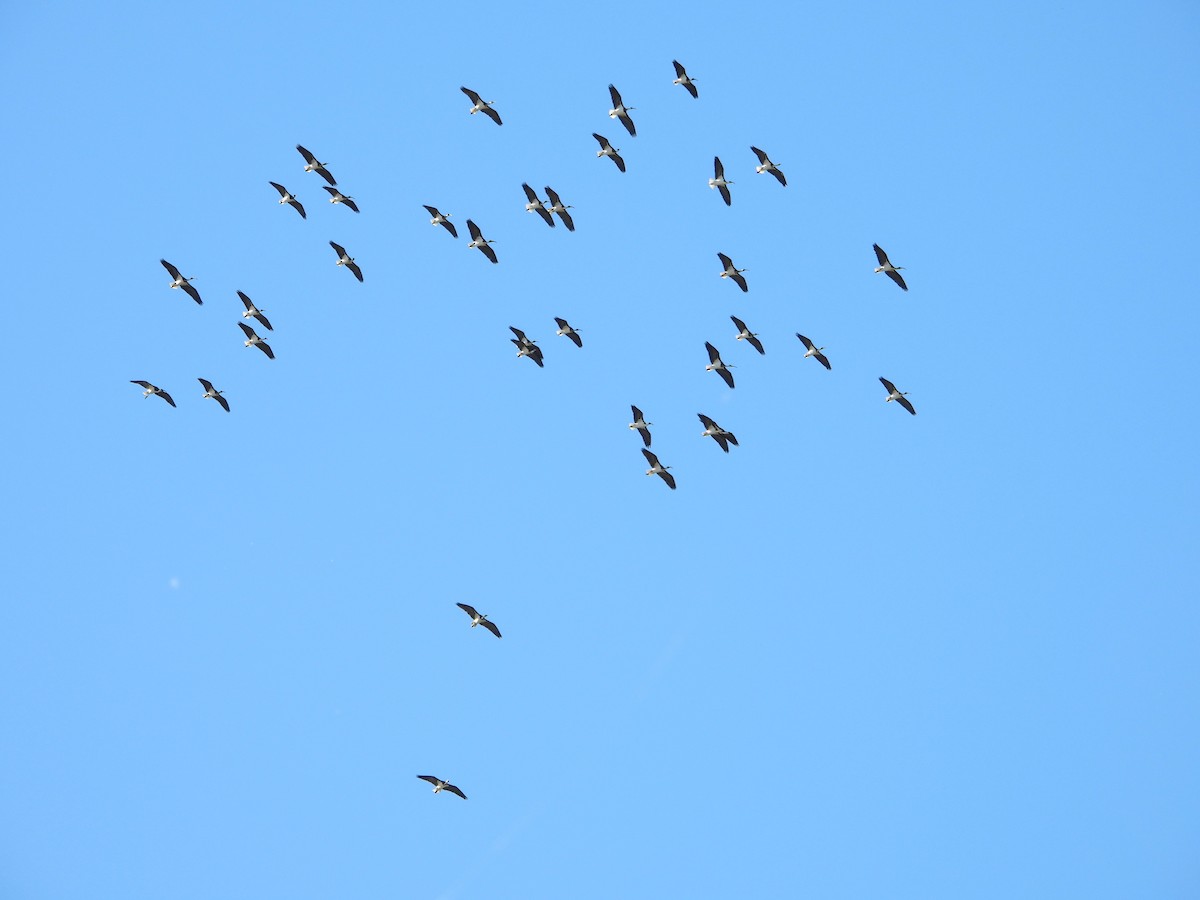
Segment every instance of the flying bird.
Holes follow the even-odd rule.
[[[171,276],[173,280],[170,285],[171,289],[180,288],[192,298],[197,304],[202,305],[203,302],[198,292],[190,283],[192,278],[182,276],[179,270],[173,265],[164,259],[160,259],[160,262]]]
[[[899,274],[899,270],[905,267],[897,267],[891,264],[886,253],[878,244],[874,244],[873,248],[878,260],[879,264],[874,270],[875,273],[883,272],[901,288],[906,292],[908,289],[903,277]]]
[[[601,150],[597,152],[597,157],[608,156],[623,174],[626,170],[625,162],[619,154],[619,150],[613,148],[607,138],[597,133],[593,133],[593,137],[600,143]]]
[[[483,237],[480,229],[471,219],[467,219],[467,225],[472,239],[467,248],[474,248],[479,249],[493,264],[498,263],[498,259],[496,254],[490,246],[493,242]]]
[[[748,292],[748,287],[746,281],[741,273],[748,270],[735,268],[731,259],[724,254],[719,252],[718,256],[724,268],[720,275],[721,278],[729,278],[740,287],[743,292]]]
[[[711,343],[706,342],[705,346],[711,363],[705,367],[705,371],[716,371],[725,382],[731,390],[735,387],[732,373],[728,370],[733,367],[726,364],[721,360],[718,350]]]
[[[359,210],[353,198],[347,195],[342,194],[336,187],[324,186],[324,188],[331,196],[330,203],[337,204],[343,204],[358,214]]]
[[[697,414],[705,428],[701,436],[711,436],[726,454],[728,453],[730,444],[737,446],[738,442],[734,434],[723,429],[713,420],[709,417],[703,414]]]
[[[305,148],[299,144],[295,147],[305,160],[304,172],[315,172],[325,179],[329,185],[336,186],[336,181],[332,175],[326,167],[326,163],[318,161],[314,155]]]
[[[672,83],[681,85],[690,93],[693,98],[698,98],[697,88],[694,84],[694,78],[689,77],[684,67],[677,61],[673,61],[673,65],[677,76]]]
[[[916,412],[910,401],[907,400],[907,392],[900,392],[895,388],[894,384],[885,378],[881,377],[878,379],[888,392],[889,392],[885,402],[897,401],[902,406],[911,414],[915,416]]]
[[[361,270],[353,258],[349,257],[344,248],[340,245],[332,241],[329,241],[330,246],[335,250],[339,257],[336,263],[339,266],[344,266],[351,271],[360,283],[363,282],[363,275]]]
[[[543,354],[541,349],[534,340],[528,338],[523,331],[511,325],[510,330],[517,336],[511,340],[518,349],[518,358],[524,357],[528,357],[534,361],[539,367],[544,367],[544,361]]]
[[[442,214],[436,207],[425,205],[424,208],[429,212],[432,217],[430,224],[434,226],[441,225],[455,238],[457,238],[457,231],[455,225],[449,221],[450,214]]]
[[[469,113],[473,115],[478,112],[482,112],[490,118],[498,125],[503,125],[500,115],[490,105],[491,101],[483,101],[478,93],[465,87],[459,89],[471,100],[473,105]]]
[[[210,381],[203,378],[197,378],[205,390],[202,399],[213,399],[217,401],[227,413],[231,410],[226,399],[222,396],[223,392],[215,389]]]
[[[569,231],[573,232],[575,228],[571,215],[566,211],[572,207],[569,205],[563,205],[559,196],[552,188],[546,185],[545,190],[548,196],[550,204],[549,212],[558,214],[560,218]]]
[[[153,395],[159,396],[173,407],[177,407],[169,393],[147,381],[141,380],[132,380],[130,382],[143,387],[143,397],[147,398]]]
[[[643,413],[638,407],[631,405],[631,408],[634,420],[628,427],[639,432],[646,448],[650,447],[652,438],[648,427],[653,424],[645,421]]]
[[[708,180],[709,189],[718,188],[724,201],[727,206],[731,206],[731,196],[727,186],[734,183],[725,179],[724,168],[722,163],[718,157],[714,157],[714,173],[715,177]]]
[[[758,351],[760,355],[765,355],[765,351],[756,333],[750,332],[744,322],[735,316],[730,316],[731,320],[739,330],[735,340],[745,340]]]
[[[582,340],[577,330],[572,327],[564,318],[554,317],[554,320],[558,326],[557,335],[568,337],[577,347],[582,348]]]
[[[305,210],[303,206],[286,188],[279,184],[274,182],[268,183],[277,190],[280,195],[279,204],[288,204],[294,208],[300,214],[303,219],[307,218]]]
[[[617,118],[624,126],[631,136],[636,136],[636,129],[634,123],[629,115],[629,111],[635,108],[625,106],[617,89],[611,83],[608,87],[612,101],[613,107],[609,112],[610,118]]]
[[[438,793],[444,790],[448,791],[457,795],[463,799],[467,799],[466,795],[456,786],[433,776],[427,775],[418,775],[417,777],[434,785],[433,792]]]
[[[259,349],[270,359],[276,358],[273,351],[267,342],[256,334],[253,328],[242,322],[237,323],[248,339],[244,343],[245,347],[255,346]]]
[[[824,347],[816,347],[810,339],[800,333],[796,333],[796,336],[802,343],[807,348],[803,358],[813,357],[828,370],[831,370],[831,366],[828,360],[823,353]]]
[[[646,471],[645,475],[658,475],[666,482],[670,489],[675,490],[676,486],[675,478],[667,470],[672,467],[662,465],[655,454],[646,448],[642,448],[642,452],[651,468]]]
[[[471,628],[481,625],[493,633],[497,638],[501,638],[502,636],[497,626],[489,620],[487,616],[479,613],[470,605],[459,602],[456,605],[471,617]]]
[[[535,191],[526,183],[522,183],[522,188],[526,196],[528,201],[525,206],[526,212],[536,212],[549,227],[555,227],[555,222],[551,213],[547,208],[545,202],[538,198]]]
[[[782,185],[786,187],[787,183],[784,175],[780,169],[771,161],[765,152],[758,148],[752,146],[751,149],[758,159],[760,164],[755,167],[756,174],[769,173],[774,176]]]
[[[243,292],[239,290],[237,293],[245,307],[243,318],[248,318],[252,317],[256,319],[268,330],[273,331],[273,328],[262,310],[258,309],[248,296]]]

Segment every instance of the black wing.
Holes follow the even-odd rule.
[[[779,168],[773,167],[768,171],[780,182],[782,186],[787,187],[787,182],[785,176]]]
[[[889,394],[897,392],[894,384],[885,378],[881,377],[878,379],[881,383],[889,393]]]
[[[172,277],[173,280],[179,280],[181,277],[179,270],[173,265],[164,259],[160,259],[160,262]]]
[[[593,137],[597,140],[600,145],[602,149],[607,149],[612,148],[607,138],[597,133],[593,133]]]
[[[890,264],[886,253],[878,244],[873,244],[873,249],[877,258],[878,262],[880,266],[886,266]]]
[[[332,241],[329,241],[330,246],[338,253],[339,259],[342,257],[348,257],[344,248],[340,245]]]
[[[145,389],[155,390],[155,386],[147,381],[141,380],[131,380],[131,382],[144,388]]]
[[[532,188],[526,183],[522,183],[522,188],[530,203],[540,203],[541,202]]]
[[[730,275],[731,280],[738,285],[743,292],[748,292],[748,285],[743,275],[735,271],[735,272]]]
[[[620,172],[625,173],[626,171],[626,164],[622,157],[618,154],[614,153],[610,157]]]
[[[198,378],[198,380],[202,385],[205,389],[206,392],[213,392],[213,386],[211,382],[203,378]]]
[[[614,108],[622,107],[622,100],[619,91],[611,83],[608,87]]]
[[[287,203],[289,205],[296,209],[303,219],[307,218],[305,209],[299,201],[294,198]]]
[[[796,333],[796,337],[800,340],[806,349],[807,350],[811,350],[813,346],[811,340],[804,336],[799,333]]]
[[[170,394],[164,390],[158,389],[154,393],[161,397],[174,408],[176,405]],[[911,406],[909,408],[911,412]]]
[[[457,238],[457,231],[455,225],[447,219],[443,219],[443,220],[440,224],[446,228],[452,236],[452,237]]]
[[[500,116],[496,110],[489,106],[483,108],[482,112],[494,121],[498,126],[503,124]]]
[[[197,290],[189,283],[185,283],[181,285],[182,290],[190,296],[198,305],[202,305],[203,302]]]
[[[631,116],[627,113],[618,117],[619,119],[631,136],[636,137],[636,128]]]
[[[498,263],[496,252],[486,243],[479,247],[479,248],[484,255],[493,263]]]
[[[553,189],[546,185],[545,189],[552,206],[557,206],[562,205],[560,197]]]
[[[452,784],[445,784],[444,790],[448,791],[457,795],[463,799],[467,799],[466,795],[456,786]]]
[[[573,330],[566,335],[575,343],[578,348],[582,348],[582,340],[580,336],[576,331]]]
[[[360,283],[363,282],[363,275],[361,270],[357,263],[351,261],[345,265],[354,275]]]
[[[247,295],[238,289],[237,293],[239,297],[242,301],[247,311],[251,310],[253,307],[253,303]]]
[[[472,90],[465,87],[461,87],[460,90],[472,101],[473,105],[477,105],[481,102],[478,94]]]
[[[898,402],[911,414],[915,416],[916,412],[912,405],[905,396],[898,397]]]
[[[228,402],[224,397],[219,394],[215,394],[214,398],[222,407],[226,412],[230,412],[230,408]]]
[[[765,355],[765,351],[759,338],[755,335],[751,335],[746,339],[761,355]]]
[[[655,454],[648,449],[644,448],[641,451],[652,468],[660,466],[659,460]]]
[[[718,252],[718,256],[725,270],[731,270],[733,267],[732,261],[729,257],[722,253]]]
[[[467,222],[468,229],[473,241],[477,241],[481,239],[482,235],[481,231],[477,225],[469,218]]]
[[[306,148],[301,145],[297,144],[296,148],[302,156],[307,164],[314,164],[316,160],[312,153],[307,150]]]
[[[724,169],[723,165],[718,157],[714,157],[714,168],[715,178],[720,179],[724,179]]]
[[[268,344],[260,340],[259,342],[255,344],[268,358],[273,360],[275,357],[273,351]]]
[[[256,312],[253,317],[262,324],[268,331],[273,331],[273,328],[266,316],[261,312]]]
[[[239,322],[238,325],[245,335],[248,340],[254,340],[257,336],[253,328],[243,322]]]
[[[822,354],[818,352],[815,357],[827,370],[831,370],[831,365],[826,357]]]
[[[706,342],[705,346],[709,356],[710,363],[714,364],[718,362],[720,358],[719,352],[710,342]]]
[[[664,480],[670,489],[675,490],[676,488],[676,482],[674,477],[670,472],[663,470],[658,473],[660,477]]]
[[[703,414],[697,414],[699,418],[704,425],[706,429],[710,428],[714,428],[718,427],[714,421],[709,417]]]
[[[334,186],[336,185],[336,181],[328,169],[322,165],[315,169],[316,172],[327,181],[329,185]]]
[[[722,433],[712,434],[713,438],[725,453],[729,453],[729,435]]]
[[[727,186],[723,185],[718,185],[719,193],[727,206],[731,206],[731,195]]]
[[[727,368],[719,368],[715,370],[732,390],[735,387],[733,375]]]
[[[517,338],[522,344],[533,344],[526,336],[523,331],[513,326],[509,326],[511,330]]]
[[[906,291],[908,290],[907,286],[902,276],[894,269],[890,269],[885,272],[900,288]]]
[[[440,783],[440,779],[434,776],[428,775],[419,775],[415,776],[430,783],[436,785]]]
[[[690,93],[692,97],[698,99],[698,89],[690,80],[683,84],[686,90]]]
[[[459,602],[456,605],[474,619],[479,615],[473,606]]]
[[[547,225],[551,227],[555,227],[555,223],[552,215],[544,206],[540,206],[535,210]]]
[[[489,620],[485,619],[479,623],[493,633],[497,638],[501,638],[502,636],[497,626]]]
[[[268,183],[275,188],[279,192],[281,199],[289,196],[290,192],[287,191],[285,187],[277,183],[273,182]]]
[[[440,212],[434,207],[428,205],[424,205],[424,207],[429,213],[429,214],[435,218],[441,216]]]

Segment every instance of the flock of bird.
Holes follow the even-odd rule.
[[[522,183],[526,212],[537,214],[550,228],[556,225],[555,216],[572,233],[575,229],[574,220],[556,190],[545,185],[546,201],[527,183]],[[643,443],[641,450],[649,466],[646,476],[658,475],[673,491],[677,487],[675,478],[652,450],[651,424],[636,405],[631,406],[633,420],[628,427],[639,434]],[[304,161],[303,171],[323,178],[330,203],[360,212],[353,197],[342,192],[328,166],[302,145],[295,146]],[[736,436],[703,413],[698,413],[703,437],[710,437],[727,455],[739,443]],[[611,104],[608,115],[619,122],[632,138],[638,134],[631,113],[636,108],[626,105],[617,87],[609,85]],[[510,326],[518,358],[527,357],[544,368],[544,352],[537,342],[516,326]],[[719,350],[710,342],[704,343],[709,361],[704,370],[715,372],[731,390],[736,386],[731,366],[723,361]],[[725,206],[732,206],[731,182],[719,157],[714,157],[709,187],[718,191]],[[169,288],[182,290],[199,305],[204,304],[190,277],[184,277],[176,266],[162,258],[161,263],[171,277]],[[760,147],[749,147],[757,160],[754,173],[771,175],[785,188],[788,182],[781,168]],[[744,268],[737,268],[729,255],[718,252],[721,278],[733,282],[744,294],[749,291]],[[500,260],[476,222],[466,219],[470,240],[466,247],[479,250],[493,265]],[[892,264],[884,250],[876,243],[873,248],[878,263],[873,272],[885,274],[904,291],[909,290],[898,266]],[[483,113],[498,126],[504,124],[498,111],[475,91],[463,86],[461,90],[471,102],[469,114]],[[622,174],[627,171],[626,161],[603,134],[592,133],[599,146],[596,157],[608,157]],[[256,347],[270,359],[276,358],[268,342],[243,320],[238,322],[247,348]],[[330,240],[337,266],[348,269],[360,283],[365,279],[361,268],[342,246]],[[237,294],[244,306],[243,319],[253,319],[268,331],[274,331],[270,322],[248,295],[238,289]],[[766,354],[761,340],[738,316],[729,316],[737,330],[735,340],[748,342],[760,355]],[[456,240],[459,233],[449,214],[431,205],[424,206],[434,227],[440,226]],[[823,349],[803,334],[795,333],[805,350],[803,358],[813,358],[827,370],[833,368]],[[279,193],[279,204],[291,206],[303,220],[309,216],[300,200],[283,185],[270,180],[269,184]],[[913,404],[888,379],[880,377],[888,402],[894,401],[915,416]],[[696,100],[700,96],[694,80],[678,61],[673,61],[676,76],[673,83],[681,86]],[[498,627],[468,604],[456,604],[471,618],[471,627],[482,626],[501,638]],[[556,335],[566,337],[582,350],[583,341],[578,330],[563,318],[555,317]],[[143,389],[143,397],[158,396],[174,408],[176,404],[170,393],[147,380],[131,380]],[[227,412],[231,411],[229,401],[206,378],[197,378],[204,390],[201,399],[213,399]],[[466,799],[466,795],[456,786],[433,775],[419,775],[421,779],[433,785],[433,793],[448,791]]]

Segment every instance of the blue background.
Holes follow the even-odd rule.
[[[0,896],[16,898],[434,898],[798,897],[833,898],[1196,897],[1199,886],[1195,429],[1198,9],[1191,3],[954,6],[932,3],[738,9],[713,3],[564,5],[182,4],[121,2],[102,7],[31,5],[6,10],[0,69],[6,85],[5,441],[0,693]],[[525,213],[521,182],[554,187],[573,208],[575,234]],[[241,345],[239,288],[272,318],[275,362]],[[629,404],[643,408],[678,491],[646,476]],[[312,148],[363,212],[333,206],[293,147]],[[168,287],[160,256],[195,276],[203,307]],[[906,270],[908,294],[872,271],[876,241]],[[636,139],[607,117],[611,81],[635,109]],[[546,369],[514,356],[509,324],[541,342]],[[468,216],[496,241],[498,266],[465,247]],[[789,176],[788,188],[754,172],[750,144],[764,148]],[[704,369],[708,340],[735,366],[736,391]],[[702,411],[741,440],[727,457],[701,432]],[[470,115],[460,84],[494,101],[504,126]],[[705,186],[717,154],[734,184],[731,209]],[[747,269],[748,295],[719,278],[718,250]],[[916,419],[884,401],[881,374],[911,393]],[[457,600],[492,615],[505,639],[471,628]],[[594,130],[623,151],[627,175],[595,156]],[[765,357],[734,340],[733,313],[762,336]],[[796,330],[825,345],[832,372],[803,357]],[[416,773],[452,779],[471,799],[432,794]],[[453,213],[462,237],[430,227],[422,203]],[[330,239],[358,258],[365,283],[336,267]],[[299,195],[309,219],[278,205],[271,179]],[[132,378],[170,390],[179,408],[140,396]],[[226,391],[232,414],[201,398],[200,376]],[[699,101],[672,83],[675,58],[697,79]],[[581,329],[583,350],[554,335],[554,315]]]

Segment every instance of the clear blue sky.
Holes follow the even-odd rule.
[[[409,898],[1192,898],[1200,894],[1196,428],[1199,13],[1195,3],[956,5],[879,3],[739,10],[726,4],[452,4],[117,4],[100,7],[29,5],[7,9],[0,50],[5,99],[4,499],[0,671],[0,895],[7,900]],[[521,182],[553,186],[574,209],[575,234],[525,213]],[[271,316],[276,361],[241,345],[239,288]],[[628,406],[642,407],[679,490],[647,476]],[[317,152],[363,212],[332,206],[293,146]],[[607,117],[611,81],[635,109],[636,139]],[[906,270],[908,294],[873,272],[876,241]],[[203,307],[168,287],[161,256],[195,277]],[[541,342],[546,368],[515,357],[509,324]],[[504,127],[469,114],[461,84],[496,102]],[[740,438],[728,457],[700,431],[703,411]],[[704,369],[708,340],[735,366],[735,391]],[[466,247],[469,216],[496,242],[499,266]],[[748,269],[749,294],[719,278],[718,250]],[[734,184],[731,209],[706,184],[717,154]],[[457,600],[491,614],[506,636],[471,630]],[[884,402],[881,374],[911,393],[917,417]],[[751,143],[769,151],[790,186],[754,172]],[[595,156],[594,130],[623,151],[627,175]],[[279,204],[268,180],[286,184],[309,208],[307,221]],[[733,339],[732,314],[762,335],[765,357]],[[453,213],[460,239],[430,227],[422,203]],[[797,330],[825,345],[832,372],[803,357]],[[433,794],[417,773],[452,779],[471,799]],[[334,265],[333,239],[359,260],[364,284]],[[699,101],[672,84],[674,58],[697,78]],[[179,408],[141,397],[133,378],[170,390]],[[200,376],[226,391],[232,414],[201,398]],[[583,350],[554,335],[554,315],[580,327]]]

